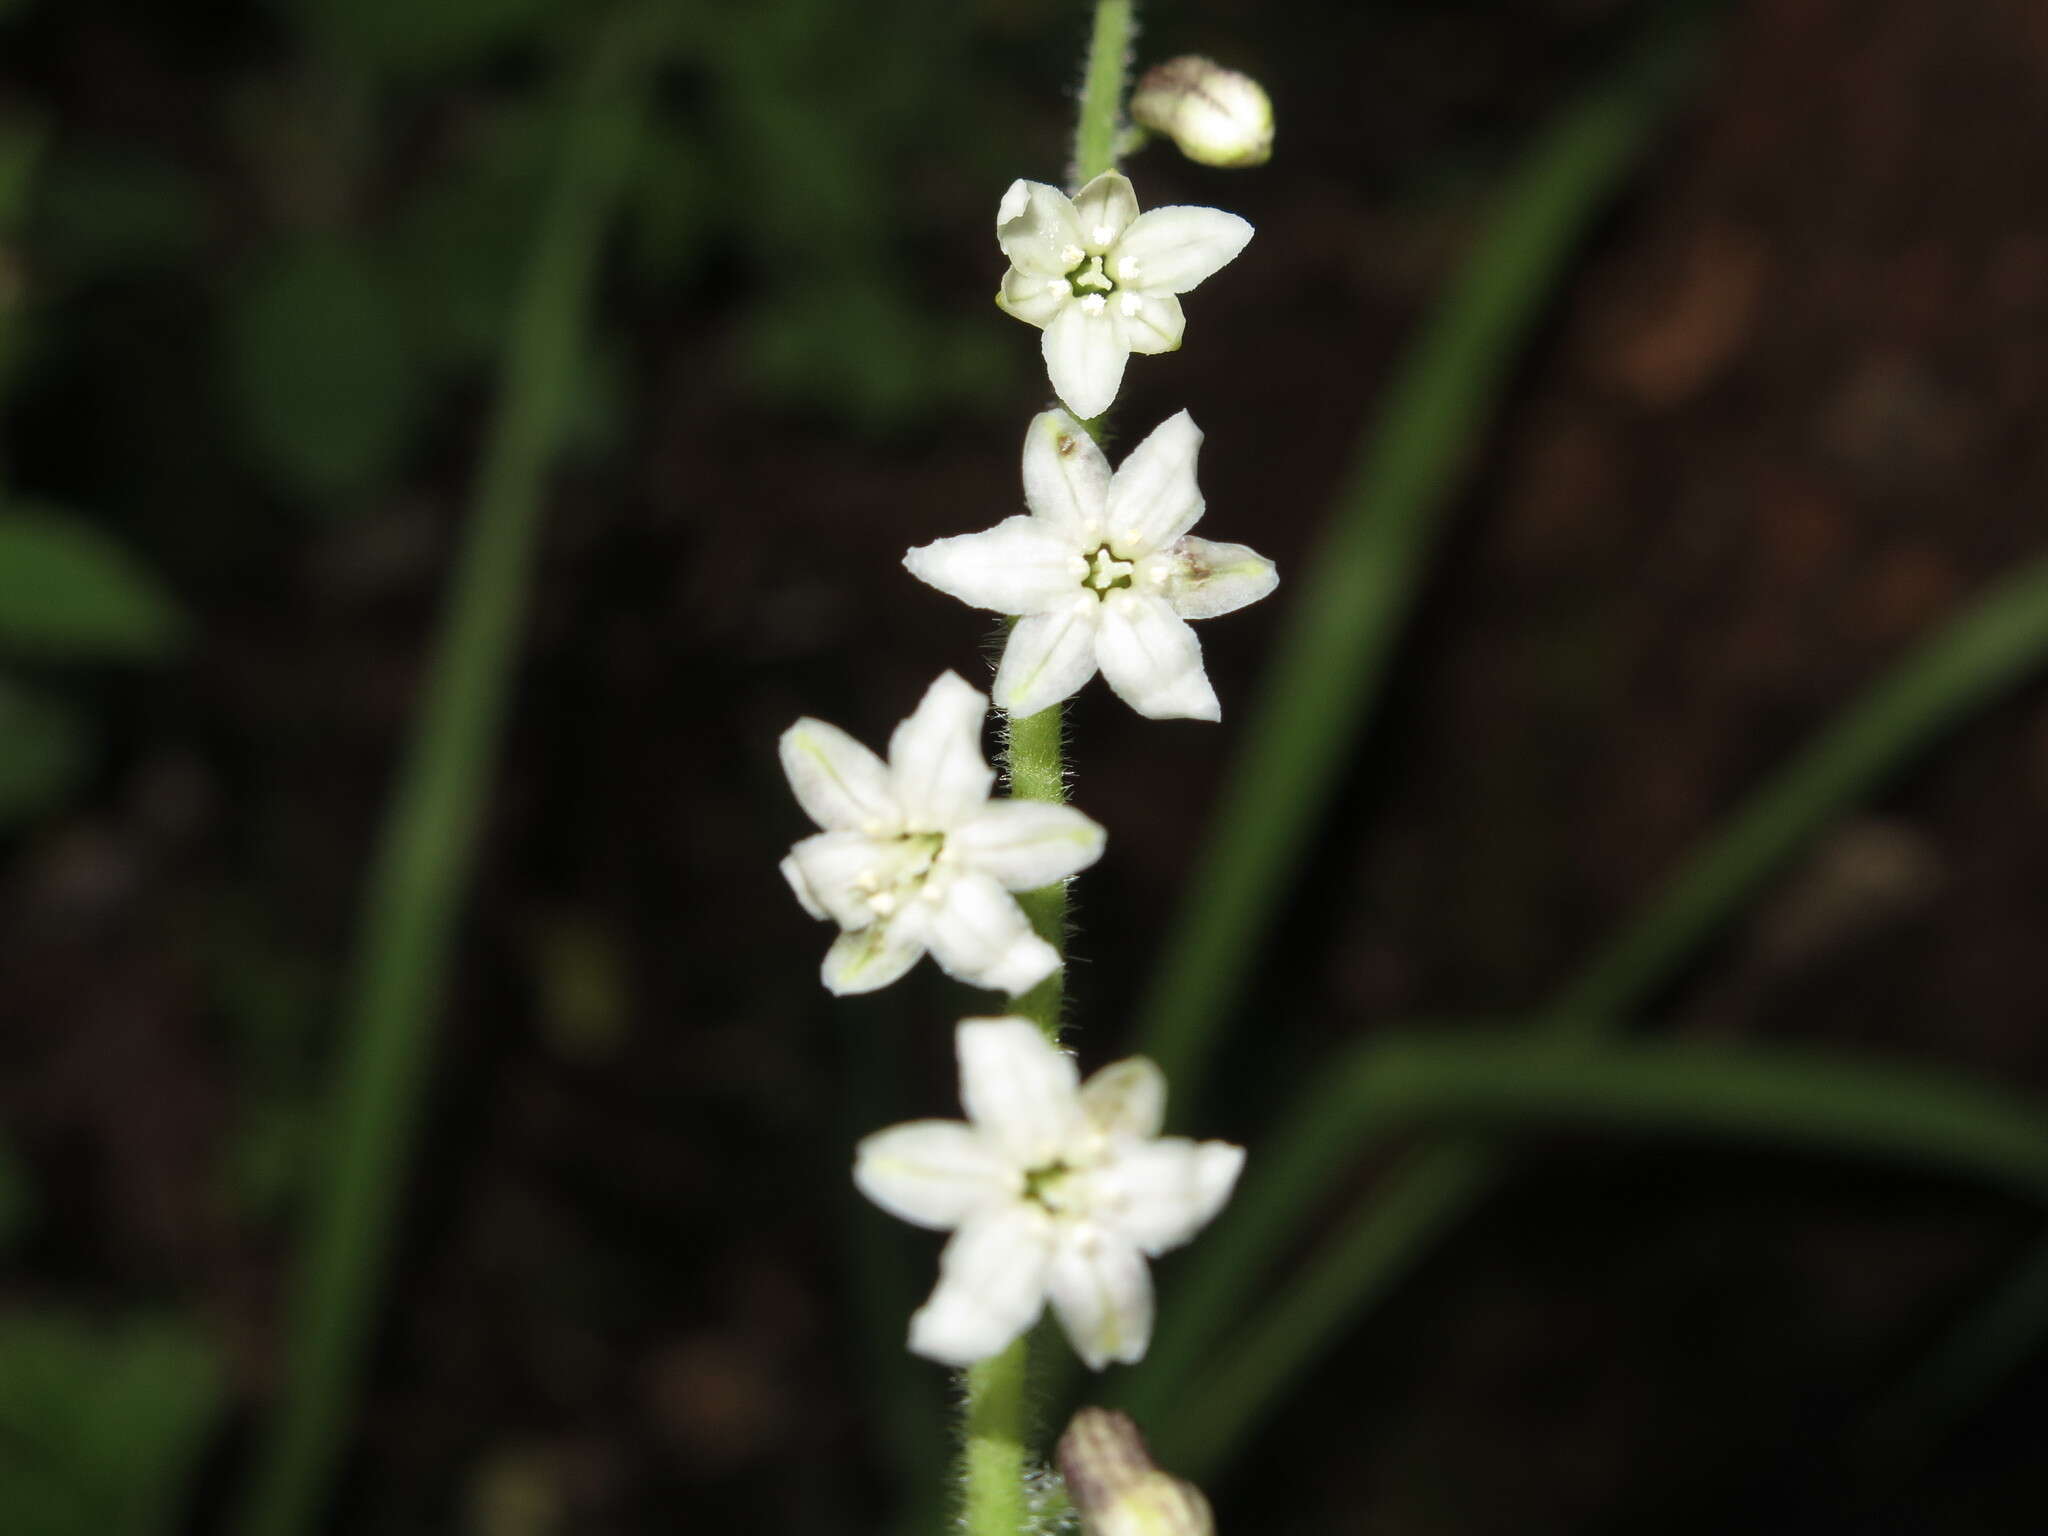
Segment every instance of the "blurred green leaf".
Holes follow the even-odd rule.
[[[369,490],[391,472],[414,425],[420,400],[420,378],[392,296],[360,249],[340,242],[314,241],[286,254],[238,295],[230,323],[230,365],[248,431],[257,447],[289,489],[325,501]]]
[[[12,232],[19,226],[44,152],[47,136],[42,124],[32,120],[14,118],[0,123],[0,231]],[[0,17],[4,17],[9,0],[0,0]]]
[[[535,33],[554,9],[554,0],[326,0],[273,0],[275,6],[340,52],[363,63],[402,72],[421,73],[456,67]]]
[[[670,125],[642,146],[627,193],[629,226],[627,255],[636,276],[649,285],[680,285],[693,277],[712,231],[711,178],[705,163],[705,152],[697,136]]]
[[[530,248],[562,124],[557,111],[533,107],[503,107],[472,127],[465,152],[423,181],[397,221],[382,252],[410,332],[437,364],[465,367],[496,359],[501,350],[526,252]]]
[[[0,648],[55,658],[153,659],[171,652],[182,639],[185,623],[177,606],[159,582],[114,540],[75,515],[36,506],[16,506],[0,511]]]
[[[172,1320],[135,1320],[105,1328],[52,1312],[21,1312],[0,1318],[0,1527],[11,1536],[152,1536],[177,1529],[195,1463],[217,1420],[222,1403],[221,1374],[214,1349],[186,1325]]]
[[[66,704],[0,676],[0,832],[34,818],[58,802],[67,787],[79,777],[88,759],[88,733],[80,716]]]
[[[47,167],[38,199],[36,247],[41,261],[60,280],[80,281],[127,268],[174,265],[195,257],[205,241],[207,216],[202,193],[194,176],[169,159],[139,149],[58,155]]]

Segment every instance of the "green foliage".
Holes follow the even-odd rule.
[[[14,652],[62,660],[85,659],[153,660],[172,652],[183,638],[184,620],[168,593],[118,543],[76,516],[42,507],[16,506],[0,511],[0,646]]]
[[[197,179],[175,162],[149,150],[125,148],[58,155],[48,167],[39,190],[36,229],[38,257],[59,281],[74,283],[117,271],[187,262],[198,256],[206,235],[207,214]]]
[[[222,1403],[221,1372],[214,1348],[182,1324],[140,1318],[104,1328],[54,1312],[20,1312],[0,1318],[0,1527],[11,1536],[155,1536],[177,1530],[195,1462],[214,1426]]]
[[[227,339],[230,369],[252,444],[290,490],[324,502],[363,493],[391,474],[416,423],[420,379],[409,338],[386,284],[360,246],[337,240],[311,240],[285,252],[236,296]]]
[[[21,222],[45,147],[45,134],[40,124],[32,121],[15,119],[0,123],[0,233],[14,234]],[[0,0],[0,14],[4,14],[4,0]]]
[[[27,822],[57,804],[68,786],[80,775],[89,760],[89,732],[78,712],[62,701],[0,675],[0,833]]]
[[[273,0],[273,4],[301,27],[340,54],[369,66],[410,74],[421,74],[458,67],[532,35],[555,9],[556,0],[384,0]]]

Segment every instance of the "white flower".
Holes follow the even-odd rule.
[[[782,764],[801,807],[824,830],[797,843],[779,867],[801,903],[814,918],[836,920],[843,931],[824,958],[822,981],[835,995],[871,991],[895,981],[927,951],[955,978],[1015,995],[1026,991],[1059,966],[1058,952],[1035,934],[1009,891],[1037,889],[1072,876],[1101,856],[1103,828],[1066,805],[988,798],[994,776],[978,744],[989,700],[950,671],[933,682],[915,712],[894,730],[887,764],[835,726],[805,717],[788,729],[779,742]]]
[[[1067,412],[1053,409],[1032,420],[1023,450],[1024,497],[1030,514],[1012,516],[986,532],[943,539],[908,551],[904,564],[920,580],[973,606],[1021,616],[1011,630],[994,685],[995,702],[1014,716],[1031,715],[1075,693],[1099,668],[1112,689],[1142,715],[1219,720],[1221,707],[1204,671],[1199,642],[1186,621],[1226,614],[1269,594],[1279,581],[1273,564],[1245,546],[1212,542],[1187,534],[1205,510],[1194,472],[1202,434],[1184,410],[1165,421],[1129,454],[1113,475],[1101,450]]]
[[[1010,186],[998,209],[998,240],[1011,262],[996,300],[1007,313],[1043,330],[1043,353],[1052,387],[1069,409],[1082,418],[1097,417],[1114,402],[1129,353],[1158,354],[1179,348],[1185,323],[1177,295],[1191,290],[1239,254],[1254,232],[1248,221],[1217,209],[1183,206],[1159,207],[1141,215],[1129,180],[1112,170],[1093,179],[1071,199],[1054,186],[1019,179]]]
[[[1188,1242],[1226,1203],[1243,1163],[1244,1149],[1225,1143],[1161,1137],[1167,1085],[1153,1062],[1135,1057],[1102,1069],[1080,1085],[1073,1061],[1023,1018],[963,1020],[955,1031],[965,1123],[933,1120],[894,1126],[861,1141],[853,1175],[860,1190],[882,1208],[916,1225],[953,1232],[941,1258],[939,1284],[911,1322],[909,1345],[914,1352],[960,1366],[991,1356],[1035,1323],[1048,1296],[1079,1356],[1093,1369],[1143,1358],[1152,1328],[1153,1298],[1147,1260]]]

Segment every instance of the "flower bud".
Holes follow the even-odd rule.
[[[1270,158],[1275,131],[1271,100],[1255,79],[1197,56],[1183,56],[1151,68],[1138,82],[1128,104],[1131,118],[1144,128],[1172,138],[1186,157],[1205,165],[1233,168],[1256,166]]]
[[[1126,1414],[1093,1407],[1078,1410],[1058,1444],[1057,1458],[1084,1536],[1214,1536],[1215,1524],[1207,1499],[1194,1485],[1171,1476],[1153,1463],[1139,1429]]]

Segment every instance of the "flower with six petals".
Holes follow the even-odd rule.
[[[1212,208],[1168,205],[1140,214],[1130,181],[1114,170],[1096,177],[1071,198],[1054,186],[1019,179],[1007,190],[998,209],[998,241],[1011,262],[995,301],[1005,312],[1043,330],[1042,348],[1051,386],[1070,410],[1083,419],[1102,414],[1114,402],[1129,354],[1170,352],[1180,347],[1185,323],[1178,295],[1191,290],[1239,254],[1254,232],[1246,219]]]
[[[1201,433],[1184,410],[1165,421],[1134,449],[1113,474],[1101,450],[1067,412],[1053,409],[1033,419],[1023,451],[1024,497],[1029,510],[983,532],[942,539],[909,551],[903,563],[918,579],[973,606],[1020,616],[1009,635],[993,688],[996,704],[1016,717],[1035,713],[1076,692],[1099,668],[1112,689],[1143,716],[1219,720],[1220,706],[1203,666],[1199,642],[1187,621],[1229,613],[1270,593],[1279,581],[1272,563],[1243,545],[1211,542],[1188,534],[1205,509],[1195,476]]]
[[[979,747],[988,699],[950,671],[939,677],[891,737],[887,764],[836,726],[805,717],[780,738],[781,762],[801,806],[822,831],[795,844],[780,870],[811,916],[836,921],[843,931],[824,958],[822,981],[836,995],[886,987],[928,951],[948,974],[975,985],[1019,995],[1049,975],[1060,963],[1057,950],[1036,935],[1010,892],[1049,886],[1096,862],[1105,843],[1103,828],[1069,806],[989,798],[994,776]]]
[[[899,1125],[868,1136],[856,1147],[855,1185],[880,1207],[916,1225],[953,1232],[941,1256],[939,1284],[911,1321],[911,1350],[942,1362],[963,1366],[997,1353],[1037,1320],[1048,1298],[1081,1359],[1092,1369],[1143,1358],[1152,1328],[1153,1294],[1147,1260],[1188,1242],[1227,1202],[1243,1163],[1243,1148],[1161,1135],[1167,1090],[1162,1073],[1144,1057],[1117,1062],[1080,1083],[1074,1063],[1025,1018],[963,1020],[955,1030],[965,1122],[930,1120]]]

